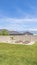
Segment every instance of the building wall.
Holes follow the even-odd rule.
[[[10,43],[11,42],[10,37],[11,36],[0,36],[0,42],[5,42],[8,43],[6,42]]]
[[[13,41],[24,41],[22,42],[27,41],[33,41],[37,42],[37,35],[13,35],[15,36],[11,36],[13,37]]]
[[[37,42],[37,35],[13,35],[13,36],[0,36],[0,42],[12,43],[14,43],[20,41],[24,42],[25,41],[31,41],[29,42],[33,41]],[[11,37],[12,37],[14,38],[12,39]]]

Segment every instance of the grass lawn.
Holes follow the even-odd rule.
[[[37,65],[37,43],[34,44],[30,46],[25,45],[21,45],[15,44],[17,45],[13,44],[0,43],[0,65]]]

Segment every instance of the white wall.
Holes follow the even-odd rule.
[[[37,42],[37,36],[35,34],[34,36],[30,35],[17,35],[13,36],[0,36],[0,42],[12,43],[16,43],[15,42],[20,40],[23,41],[33,41]],[[13,37],[13,40],[10,38]]]

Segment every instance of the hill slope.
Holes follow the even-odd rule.
[[[0,65],[37,65],[37,43],[31,46],[22,45],[18,45],[8,44],[4,43],[6,44],[3,43],[0,43]]]

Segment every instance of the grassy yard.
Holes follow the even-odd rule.
[[[29,46],[23,45],[19,45],[15,44],[17,45],[12,44],[0,43],[0,65],[37,65],[37,43],[34,43],[36,44]]]

